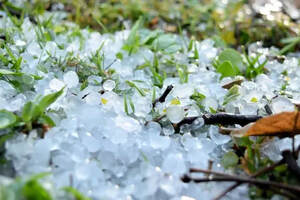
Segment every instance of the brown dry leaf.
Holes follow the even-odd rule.
[[[298,112],[283,112],[278,114],[277,114],[263,118],[254,123],[247,131],[244,135],[245,136],[269,136],[273,135],[280,136],[291,136],[296,134],[300,134],[300,113],[298,118]]]

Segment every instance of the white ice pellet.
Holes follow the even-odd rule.
[[[182,106],[178,105],[171,105],[167,108],[166,112],[168,119],[173,123],[178,123],[182,120],[183,120],[185,114],[184,109]]]
[[[175,175],[180,175],[186,172],[186,168],[184,159],[182,155],[183,154],[177,153],[172,153],[168,155],[167,155],[163,162],[162,166],[162,170],[168,173]]]
[[[115,81],[111,80],[106,80],[103,84],[103,89],[108,91],[112,91],[115,87],[116,86]]]
[[[223,135],[219,133],[219,130],[217,126],[211,126],[209,129],[209,135],[213,142],[214,142],[218,145],[224,144],[230,141],[231,139],[231,137],[227,135]]]
[[[61,89],[65,86],[65,83],[62,81],[58,79],[55,78],[51,80],[49,84],[50,89],[55,90],[53,91],[57,91]]]
[[[274,99],[273,98],[271,105],[271,107],[274,113],[278,113],[283,112],[285,111],[290,112],[295,110],[295,106],[294,105],[288,98],[284,97],[278,97]]]
[[[63,77],[64,82],[67,86],[68,88],[72,88],[77,86],[79,83],[79,79],[76,72],[72,71],[68,71],[70,72],[65,73]]]

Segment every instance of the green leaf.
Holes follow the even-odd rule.
[[[132,28],[130,33],[122,49],[129,52],[129,54],[137,52],[137,51],[139,47],[140,38],[138,32],[138,30],[142,22],[142,18],[138,18],[140,19],[136,21],[136,22]]]
[[[15,116],[12,112],[11,112],[4,110],[0,110],[0,129],[3,129],[8,127],[14,124],[17,120],[16,114]]]
[[[279,52],[279,55],[283,55],[287,53],[293,49],[294,49],[295,46],[299,43],[300,43],[300,37],[293,37],[295,38],[291,38],[281,41],[288,44],[282,48]]]
[[[120,60],[124,59],[123,58],[123,54],[120,52],[119,51],[116,55],[116,59],[117,58]]]
[[[27,85],[30,85],[34,83],[34,77],[30,75],[24,74],[22,77],[22,82]]]
[[[136,84],[132,82],[127,80],[126,82],[130,87],[134,88],[138,91],[141,96],[146,96],[145,92],[143,90],[136,86]]]
[[[19,76],[23,74],[22,73],[16,72],[14,72],[10,70],[4,69],[0,69],[0,75],[15,75]]]
[[[41,99],[41,100],[38,105],[40,109],[41,112],[43,113],[47,108],[49,106],[57,100],[59,96],[61,96],[63,94],[64,86],[62,89],[54,93],[47,95]]]
[[[216,114],[217,112],[213,107],[209,107],[209,109],[212,114]]]
[[[22,116],[21,116],[24,122],[28,122],[32,119],[33,115],[33,110],[34,112],[35,108],[36,105],[34,104],[30,101],[26,103],[23,108],[22,112]]]
[[[239,158],[235,153],[230,151],[231,152],[227,152],[226,155],[225,153],[221,161],[221,165],[222,164],[224,168],[228,168],[236,166],[238,164]]]
[[[135,107],[133,102],[131,98],[129,96],[129,102],[132,112],[135,113]]]
[[[230,88],[224,98],[223,106],[224,105],[225,105],[231,101],[235,99],[239,96],[239,87],[238,85],[234,85],[234,86]]]
[[[240,147],[247,147],[252,145],[254,143],[248,138],[250,137],[237,137],[235,138],[234,139],[235,143]]]
[[[192,99],[196,101],[196,102],[200,102],[204,100],[206,97],[206,96],[201,93],[200,93],[196,91],[194,91],[193,95],[190,96],[190,99]]]
[[[151,45],[159,35],[160,33],[160,31],[158,30],[154,30],[156,31],[150,31],[142,40],[141,44],[146,45]]]
[[[167,53],[173,53],[181,49],[181,47],[177,41],[175,35],[169,34],[163,34],[153,41],[152,48],[156,50],[157,51],[165,51]]]
[[[194,49],[194,59],[199,59],[199,53],[195,42]]]
[[[2,135],[0,135],[0,147],[3,146],[6,141],[7,140],[11,138],[14,134],[12,131],[11,133]]]
[[[52,198],[48,191],[39,183],[37,179],[32,179],[25,183],[25,184],[22,190],[23,195],[26,200],[52,200]]]
[[[226,61],[230,62],[232,64],[233,68],[237,70],[237,72],[246,70],[245,69],[245,65],[244,67],[243,59],[240,53],[237,51],[233,49],[228,48],[219,54],[218,59],[218,60],[221,64]]]
[[[39,118],[39,122],[40,120],[42,124],[46,124],[50,126],[50,127],[54,127],[56,124],[55,123],[50,116],[43,114],[45,115],[43,115]]]
[[[217,72],[221,74],[221,79],[225,77],[231,77],[235,76],[239,74],[239,69],[233,66],[230,61],[226,61],[224,62],[217,67]]]
[[[206,97],[206,96],[200,93],[195,90],[193,94],[193,95],[190,96],[190,99],[194,100],[199,108],[201,109],[204,108],[202,104],[202,102]]]
[[[123,98],[124,106],[124,110],[127,115],[129,115],[128,109],[127,98],[125,94],[124,94]]]
[[[188,51],[191,51],[194,45],[194,41],[195,40],[191,39],[188,46]]]
[[[73,195],[75,199],[76,200],[90,200],[90,198],[86,197],[77,190],[71,187],[64,187],[63,190]]]

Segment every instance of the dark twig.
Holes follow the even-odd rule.
[[[215,114],[207,114],[202,116],[205,124],[212,124],[231,125],[238,124],[242,126],[243,126],[249,123],[254,122],[262,118],[262,116],[254,115],[237,115],[225,113],[219,113]]]
[[[212,174],[217,176],[228,177],[234,177],[231,175],[220,172],[209,170],[194,168],[190,168],[189,172],[192,173],[202,173],[210,175]]]
[[[289,151],[290,150],[286,150],[282,152],[282,157],[283,155],[284,160],[287,164],[289,169],[296,175],[299,177],[300,175],[300,169],[295,159],[293,152]]]
[[[299,200],[299,199],[296,194],[291,193],[287,191],[272,187],[269,187],[269,190],[273,191],[275,194],[279,194],[279,195],[288,197],[289,199],[290,200]]]
[[[180,131],[180,127],[185,124],[191,124],[199,117],[187,117],[183,119],[183,120],[176,124],[174,124],[174,127],[175,133],[179,133]]]
[[[284,160],[283,159],[279,161],[274,163],[273,164],[262,169],[258,171],[252,175],[251,174],[251,178],[254,178],[271,171],[278,166],[284,163]],[[237,187],[241,185],[243,183],[238,182],[234,184],[225,190],[212,200],[219,200],[225,196],[226,194],[233,190]]]
[[[246,183],[261,186],[266,186],[270,187],[271,186],[293,192],[300,195],[300,187],[277,182],[261,180],[256,179],[252,178],[239,177],[230,175],[218,177],[200,178],[193,178],[187,175],[184,175],[184,177],[182,177],[182,181],[186,183],[191,182],[199,183],[206,182],[212,182],[210,181],[219,182],[229,182],[236,181],[234,182]]]
[[[266,112],[268,115],[272,115],[273,113],[269,105],[267,103],[264,107]]]
[[[160,97],[154,100],[152,104],[153,108],[155,107],[156,103],[160,102],[161,103],[165,102],[165,100],[167,96],[171,91],[173,89],[173,85],[169,85]]]
[[[279,161],[274,163],[273,164],[262,169],[257,172],[250,177],[253,178],[254,178],[271,171],[278,166],[284,163],[284,159],[283,159]],[[191,173],[198,172],[208,174],[208,175],[213,174],[219,176],[225,177],[229,175],[224,173],[219,172],[215,172],[210,170],[206,170],[194,168],[192,168],[188,171]],[[237,187],[242,184],[241,182],[237,182],[225,190],[223,192],[213,199],[214,200],[219,200],[223,197],[229,192],[233,190]]]
[[[202,116],[205,125],[215,124],[226,125],[231,125],[238,124],[243,126],[249,123],[257,121],[258,119],[262,118],[262,116],[254,115],[239,115],[224,113],[218,113],[216,114],[206,114]],[[191,124],[199,117],[187,117],[185,118],[177,124],[174,125],[175,133],[179,133],[180,131],[180,127],[185,124]]]

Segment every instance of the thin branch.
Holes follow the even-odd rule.
[[[273,113],[269,105],[267,103],[264,107],[266,112],[268,115],[272,115]]]
[[[240,115],[224,113],[218,113],[216,114],[206,114],[202,116],[205,125],[215,124],[226,125],[231,125],[238,124],[243,126],[256,121],[263,117],[262,116],[256,115]],[[199,117],[187,117],[178,123],[174,125],[175,133],[179,133],[180,131],[180,127],[185,124],[191,124]]]
[[[254,122],[262,118],[262,116],[254,115],[237,115],[225,113],[218,113],[216,114],[207,114],[202,116],[206,125],[209,124],[213,124],[230,125],[239,124],[239,125],[243,126],[252,122]]]
[[[167,96],[171,91],[173,89],[173,85],[169,85],[160,97],[154,100],[152,104],[153,108],[155,107],[156,103],[160,102],[161,103],[165,102],[165,100]]]
[[[270,187],[269,190],[273,191],[275,194],[279,194],[279,195],[288,197],[289,199],[290,200],[299,200],[299,199],[296,194],[294,194],[284,190],[281,190],[277,188]]]
[[[174,127],[175,133],[179,133],[180,131],[180,127],[185,124],[191,124],[199,117],[187,117],[185,118],[181,121],[178,123],[173,125]]]
[[[223,176],[221,177],[200,178],[193,178],[187,175],[186,174],[183,178],[182,176],[182,181],[186,183],[191,182],[199,183],[206,182],[213,182],[211,181],[218,182],[232,182],[232,181],[236,182],[245,183],[262,186],[272,186],[278,188],[287,190],[295,193],[300,195],[300,187],[295,186],[277,182],[261,180],[250,178],[238,177],[229,175],[226,177]]]
[[[257,177],[261,175],[271,171],[278,166],[283,164],[284,162],[283,158],[282,160],[279,161],[274,163],[273,164],[262,169],[258,171],[252,175],[250,176],[253,178]],[[237,187],[241,185],[243,183],[238,182],[234,184],[225,190],[212,200],[219,200],[225,196],[225,195],[233,190]]]
[[[201,172],[199,173],[209,174],[209,175],[211,174],[224,177],[235,177],[229,174],[227,174],[220,172],[208,170],[195,168],[190,168],[189,172],[192,173],[197,173]]]
[[[282,152],[282,157],[283,155],[284,160],[287,164],[289,169],[296,175],[299,177],[300,177],[300,169],[295,159],[294,154],[294,153],[288,150],[286,150]]]

